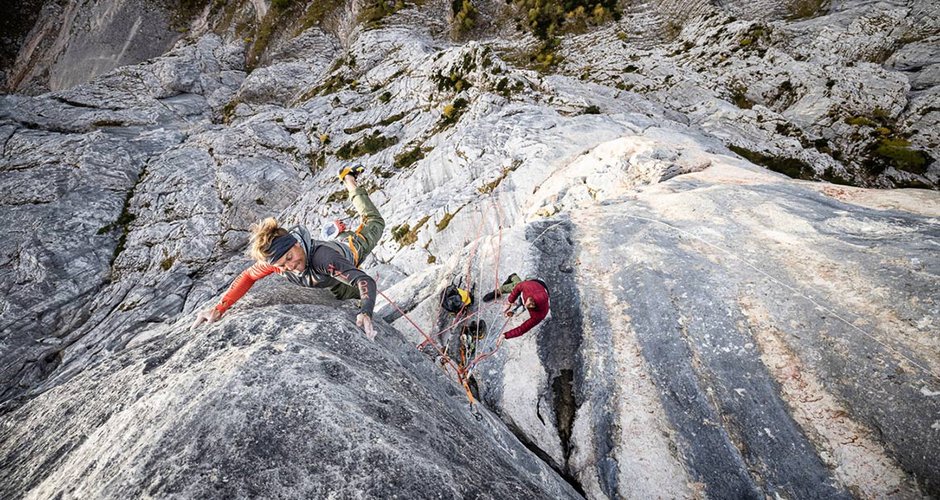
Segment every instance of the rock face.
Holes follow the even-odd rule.
[[[688,482],[719,498],[730,490],[754,499],[776,494],[789,497],[916,496],[917,488],[904,469],[935,490],[936,432],[933,415],[938,415],[936,337],[938,259],[928,256],[938,235],[935,197],[932,218],[901,211],[867,209],[839,201],[840,188],[815,189],[729,169],[716,161],[707,171],[676,178],[634,196],[611,199],[526,227],[525,236],[538,260],[526,272],[543,278],[554,293],[552,318],[535,335],[520,342],[521,355],[508,354],[482,375],[486,387],[498,387],[488,397],[514,420],[531,423],[531,440],[568,468],[586,490],[599,496],[646,497],[664,489],[676,496],[689,496]],[[534,380],[519,380],[517,372],[540,373]]]
[[[158,62],[145,67],[125,68],[90,85],[34,99],[11,96],[3,97],[4,174],[2,178],[4,197],[0,211],[16,223],[3,226],[2,260],[5,271],[0,280],[8,292],[2,300],[2,326],[7,343],[3,353],[4,399],[12,396],[49,375],[66,357],[63,351],[95,328],[114,333],[92,314],[90,303],[107,315],[123,301],[125,312],[155,293],[140,289],[128,297],[128,286],[142,285],[127,275],[136,264],[118,259],[127,246],[128,231],[137,216],[129,206],[137,185],[147,182],[147,165],[164,152],[178,146],[197,123],[208,124],[214,109],[230,99],[244,77],[237,47],[222,46],[218,38],[207,37],[198,44],[171,52]],[[139,325],[178,313],[188,280],[184,275],[168,279],[162,276],[157,308],[131,322]],[[160,225],[148,225],[146,233],[167,241]],[[154,265],[172,263],[169,252]],[[207,203],[221,203],[213,190]],[[141,214],[144,223],[154,216]],[[138,249],[151,250],[144,242]],[[161,217],[173,215],[164,210]]]
[[[517,441],[491,413],[483,412],[477,421],[461,402],[465,397],[448,384],[443,374],[392,330],[383,328],[377,344],[366,342],[351,320],[355,313],[320,305],[273,305],[245,310],[214,327],[191,334],[185,324],[160,328],[159,336],[133,346],[4,416],[2,439],[2,496],[123,498],[144,496],[221,497],[385,497],[397,495],[413,498],[578,498],[577,493]]]
[[[510,33],[492,41],[451,43],[438,36],[448,28],[427,16],[450,8],[438,2],[379,14],[358,4],[326,13],[257,2],[226,9],[213,2],[202,20],[222,35],[197,33],[151,61],[114,70],[86,84],[36,97],[0,97],[0,287],[0,434],[3,497],[251,496],[564,497],[582,493],[589,498],[708,497],[915,497],[940,495],[937,471],[940,401],[939,196],[930,189],[883,191],[795,180],[757,165],[810,167],[802,177],[848,176],[860,184],[936,186],[936,162],[918,173],[884,170],[877,175],[825,151],[821,138],[856,152],[907,133],[907,147],[933,155],[935,89],[929,50],[907,42],[882,63],[853,63],[859,53],[894,44],[912,12],[933,20],[930,7],[841,3],[819,18],[783,20],[791,11],[763,2],[767,16],[745,16],[747,4],[695,2],[671,29],[663,16],[671,2],[652,2],[611,24],[560,40],[557,73],[542,74],[511,63],[535,41],[496,20],[479,29]],[[263,280],[214,327],[185,333],[195,311],[211,305],[249,261],[242,255],[251,223],[268,216],[311,227],[352,215],[334,172],[353,161],[367,166],[366,184],[389,228],[363,268],[379,281],[380,343],[371,346],[352,326],[353,306],[297,291],[275,278]],[[453,378],[408,346],[451,322],[438,308],[439,291],[457,278],[476,285],[478,296],[512,272],[544,279],[552,292],[552,315],[533,332],[508,342],[472,372],[484,406],[475,420]],[[491,349],[502,326],[501,303],[474,312],[492,327],[481,349]],[[235,32],[253,22],[256,36],[268,25],[267,49]],[[860,121],[844,113],[879,108],[889,114]],[[784,78],[792,84],[791,97],[775,95]],[[738,96],[728,90],[742,80],[749,86]],[[616,33],[635,26],[636,40]]]
[[[70,0],[66,2],[43,2],[31,1],[23,3],[15,14],[25,22],[35,19],[31,29],[26,25],[17,28],[30,30],[23,40],[5,40],[4,46],[20,48],[4,72],[5,79],[0,83],[0,88],[36,94],[51,90],[63,90],[108,72],[122,65],[133,64],[162,54],[169,50],[180,37],[178,30],[188,24],[177,19],[182,2],[148,2],[136,0],[95,1],[81,0]]]

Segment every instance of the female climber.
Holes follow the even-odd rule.
[[[199,313],[191,328],[195,328],[204,322],[215,322],[260,279],[273,273],[279,274],[297,285],[316,288],[328,288],[337,299],[360,299],[360,311],[357,317],[357,324],[371,341],[375,335],[372,319],[376,296],[376,285],[373,279],[357,267],[378,243],[385,226],[385,222],[363,188],[358,186],[356,178],[365,170],[360,166],[342,168],[338,176],[347,189],[354,208],[362,219],[362,223],[356,231],[341,230],[332,241],[313,240],[305,227],[299,225],[289,229],[281,228],[273,217],[251,226],[251,235],[248,253],[256,262],[237,277],[217,305]]]

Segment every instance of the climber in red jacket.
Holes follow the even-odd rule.
[[[530,279],[518,283],[512,290],[508,297],[507,304],[504,314],[508,317],[512,317],[518,308],[524,306],[529,312],[529,318],[522,324],[504,334],[505,340],[521,336],[536,326],[548,315],[550,306],[548,289],[543,281],[536,279]]]

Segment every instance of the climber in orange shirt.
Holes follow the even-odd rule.
[[[371,340],[376,334],[371,320],[377,293],[376,285],[373,279],[357,267],[378,243],[385,226],[385,222],[363,188],[358,186],[356,177],[365,170],[358,166],[341,169],[339,176],[349,193],[350,199],[363,221],[356,231],[340,231],[332,241],[312,240],[306,228],[299,226],[288,229],[280,227],[274,218],[268,218],[252,226],[249,255],[257,261],[237,277],[217,305],[200,313],[191,328],[197,328],[202,322],[215,322],[260,279],[276,272],[299,286],[329,289],[338,300],[358,298],[361,302],[357,323]]]

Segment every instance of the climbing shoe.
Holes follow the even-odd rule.
[[[364,167],[360,165],[355,165],[351,166],[342,167],[339,172],[338,177],[342,183],[346,175],[351,175],[356,178],[365,171]]]
[[[483,302],[490,302],[494,300],[498,295],[499,297],[499,292],[498,290],[494,290],[487,293],[483,296]]]
[[[503,285],[507,285],[514,282],[515,281],[522,281],[516,273],[513,273],[509,275],[509,277],[503,283]]]

